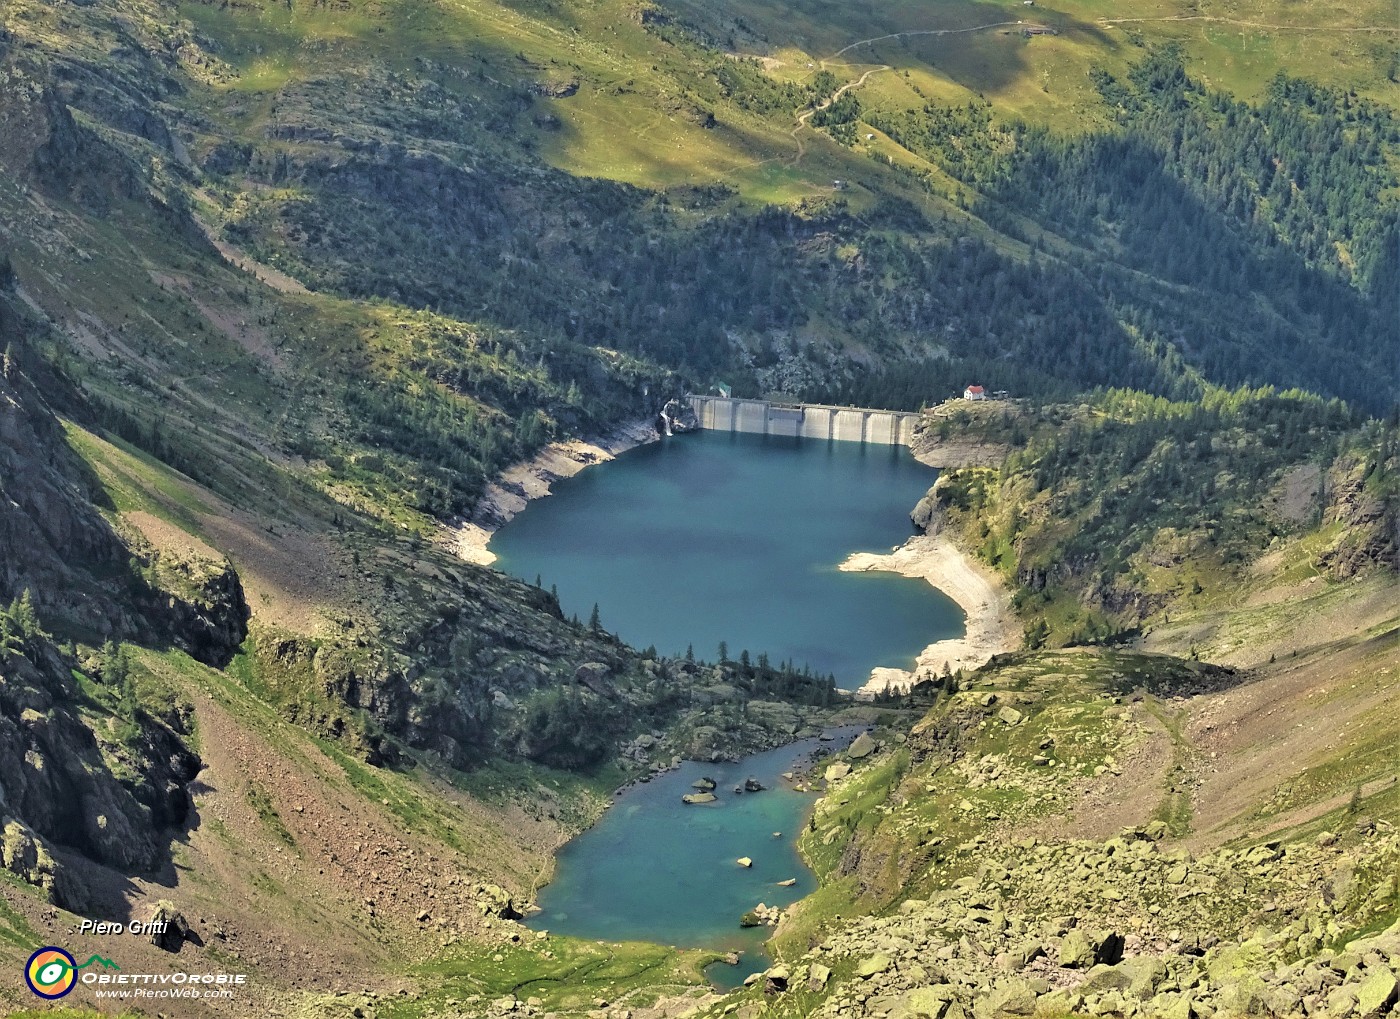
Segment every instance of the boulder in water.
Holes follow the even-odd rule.
[[[682,802],[687,805],[704,804],[712,803],[717,801],[717,797],[712,792],[705,791],[690,794],[686,794],[681,797]]]
[[[746,868],[751,868],[753,864],[752,858],[745,856],[737,859],[736,862],[739,866]]]
[[[707,792],[713,791],[717,787],[717,783],[711,777],[703,777],[692,783],[692,787],[699,790]]]
[[[747,792],[756,792],[764,790],[765,787],[753,777],[748,777],[744,783],[744,790]]]

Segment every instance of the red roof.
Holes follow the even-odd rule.
[[[980,393],[984,392],[984,387],[977,385],[971,385],[966,388],[968,392],[976,393]]]

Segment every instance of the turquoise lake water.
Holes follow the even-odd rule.
[[[630,787],[595,826],[567,844],[558,855],[554,880],[537,894],[542,911],[527,921],[530,927],[576,936],[617,941],[632,940],[742,952],[740,966],[717,964],[707,971],[714,982],[730,987],[769,965],[761,949],[772,928],[740,928],[738,918],[761,902],[784,907],[815,890],[816,883],[795,849],[795,839],[815,796],[796,792],[780,776],[819,747],[843,750],[859,729],[833,730],[836,738],[824,743],[812,738],[735,763],[688,763],[647,783]],[[717,780],[717,803],[685,806],[680,799],[702,775]],[[752,776],[768,788],[758,793],[734,794],[732,788]],[[754,865],[746,869],[735,863],[740,856],[750,856]],[[777,882],[794,878],[797,884],[781,888]]]
[[[596,602],[603,626],[637,648],[653,645],[663,654],[681,654],[692,644],[697,657],[714,660],[721,640],[735,659],[744,649],[835,676],[841,688],[858,688],[876,666],[911,668],[918,653],[930,642],[964,633],[964,615],[955,603],[922,580],[886,573],[842,573],[836,567],[853,551],[887,552],[911,534],[908,513],[937,477],[903,448],[701,431],[641,447],[556,484],[553,496],[530,504],[491,539],[500,569],[557,588],[564,611],[586,620]]]

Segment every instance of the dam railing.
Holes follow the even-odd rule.
[[[717,396],[692,395],[688,398],[701,429],[758,434],[787,436],[894,446],[909,446],[920,417],[918,413],[869,408],[778,402]]]

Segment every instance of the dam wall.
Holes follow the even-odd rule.
[[[876,409],[793,403],[776,403],[763,400],[691,395],[689,401],[701,428],[709,430],[788,436],[835,441],[847,441],[890,446],[909,446],[920,417],[918,413]]]

